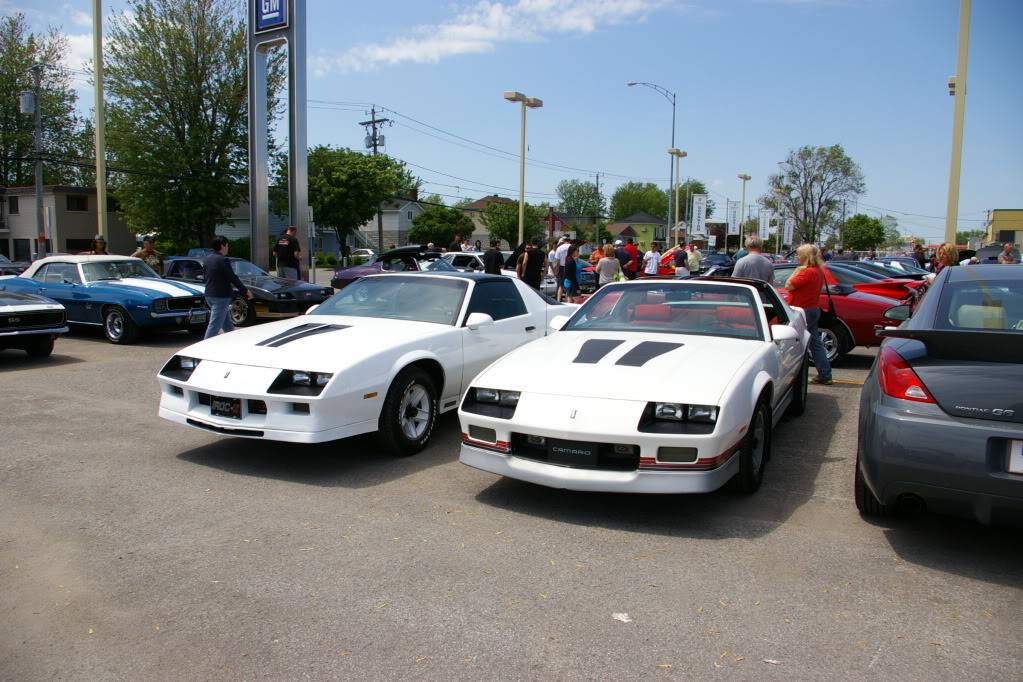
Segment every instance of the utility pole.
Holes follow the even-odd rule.
[[[844,230],[846,219],[846,202],[847,201],[843,200],[842,207],[842,220],[839,229],[838,241],[839,245],[844,248]]]
[[[385,141],[383,136],[378,133],[378,127],[385,123],[389,123],[391,119],[383,118],[376,118],[375,105],[371,107],[371,120],[361,122],[358,124],[367,128],[367,136],[365,140],[365,144],[366,148],[371,149],[374,156],[378,155],[378,148],[383,145]],[[377,227],[378,245],[379,253],[384,253],[384,245],[382,221],[382,208],[383,204],[378,205],[377,220]]]
[[[43,202],[42,195],[43,178],[41,96],[41,85],[43,62],[32,65],[34,84],[34,150],[35,158],[34,165],[35,197],[36,209],[35,213],[38,255],[43,258],[46,254],[46,246],[44,230]]]
[[[967,82],[967,70],[971,0],[960,0],[960,10],[956,73],[949,81],[950,95],[954,96],[953,131],[944,241],[955,244],[958,218],[959,190],[962,150],[962,143]]]
[[[97,231],[104,239],[108,239],[106,176],[105,141],[105,116],[102,43],[102,0],[93,0],[93,58],[95,74],[94,105],[96,118],[95,129],[95,173],[97,224]]]
[[[595,185],[595,190],[597,206],[597,215],[595,215],[594,232],[594,244],[595,248],[599,248],[600,244],[600,230],[599,226],[601,209],[600,208],[600,191],[599,187],[600,179],[600,174],[599,170],[596,174]]]

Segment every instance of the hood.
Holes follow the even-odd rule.
[[[538,393],[642,401],[669,401],[716,405],[737,370],[762,342],[719,337],[672,334],[561,331],[522,347],[494,363],[472,382],[476,386]]]
[[[280,292],[290,292],[295,293],[300,292],[312,294],[317,293],[326,288],[327,285],[320,286],[302,281],[282,278],[271,275],[261,275],[257,276],[240,276],[239,279],[248,287],[262,290],[273,293]]]
[[[27,307],[36,308],[62,308],[62,305],[53,300],[37,295],[4,290],[0,285],[0,311],[8,312]]]
[[[294,318],[243,328],[196,343],[179,351],[183,355],[230,364],[336,373],[348,367],[407,344],[419,342],[429,337],[450,332],[452,327],[445,325],[373,318],[321,315],[305,315]]]
[[[336,268],[334,272],[334,277],[342,279],[351,279],[378,273],[383,271],[382,266],[378,263],[372,263],[344,268]]]
[[[108,287],[112,290],[133,294],[151,299],[155,299],[167,297],[176,297],[204,295],[202,290],[188,284],[169,280],[140,277],[131,277],[120,280],[105,280],[89,284],[90,289],[95,289]]]

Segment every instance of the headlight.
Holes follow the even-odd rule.
[[[674,403],[655,403],[654,415],[656,419],[680,421],[685,420],[685,405]]]
[[[717,406],[695,405],[689,405],[686,414],[688,420],[692,422],[715,423],[718,411]]]
[[[643,412],[638,427],[639,431],[649,433],[702,434],[713,433],[719,412],[718,406],[660,402],[648,402]]]
[[[293,298],[293,294],[286,292],[279,292],[274,295],[277,300],[284,300]]]
[[[513,416],[520,398],[520,392],[485,388],[473,387],[466,392],[461,408],[468,412],[505,419],[509,419]]]
[[[332,373],[300,371],[302,370],[282,370],[268,389],[269,393],[288,394],[312,396],[319,395],[333,377]]]
[[[166,364],[160,372],[162,376],[186,382],[202,360],[186,356],[174,355]]]
[[[153,311],[158,313],[167,312],[168,308],[168,303],[167,299],[156,299],[152,304]]]
[[[491,404],[497,404],[508,407],[516,407],[520,397],[520,392],[516,391],[505,391],[493,389],[481,388],[474,388],[476,402]]]

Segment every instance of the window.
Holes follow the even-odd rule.
[[[91,239],[77,239],[69,238],[65,240],[65,250],[69,253],[76,253],[84,251],[91,251],[93,247],[93,243]]]
[[[8,215],[14,215],[19,214],[19,196],[12,196],[8,198]]]
[[[451,278],[394,275],[363,278],[349,285],[317,307],[310,315],[335,315],[417,321],[448,325],[454,325],[463,302],[467,285],[467,281]]]
[[[476,257],[472,255],[458,255],[453,257],[452,261],[452,265],[456,268],[477,267]]]
[[[1023,332],[1023,281],[1016,279],[977,279],[979,280],[948,283],[943,287],[935,320],[935,328],[951,330],[960,329]]]
[[[466,316],[476,312],[488,314],[496,321],[526,314],[526,309],[514,283],[509,280],[503,281],[490,281],[478,283],[474,288]]]
[[[32,278],[36,281],[41,282],[45,281],[46,272],[50,265],[44,265],[35,272]]]
[[[14,261],[19,261],[26,262],[31,260],[31,240],[27,239],[14,239]]]
[[[66,195],[66,211],[88,211],[88,197],[84,195]]]
[[[408,220],[412,220],[413,216],[413,212],[411,210],[407,212],[407,218]]]
[[[43,280],[48,283],[65,284],[76,283],[80,283],[77,266],[71,263],[51,263],[44,268],[45,272]]]

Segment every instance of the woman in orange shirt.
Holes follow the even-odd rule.
[[[810,334],[810,352],[818,375],[811,382],[818,384],[829,385],[833,383],[830,364],[819,334],[818,325],[821,315],[819,304],[820,295],[825,283],[822,258],[818,247],[812,244],[804,244],[798,247],[796,253],[799,265],[787,281],[786,286],[790,293],[788,304],[803,308]]]

